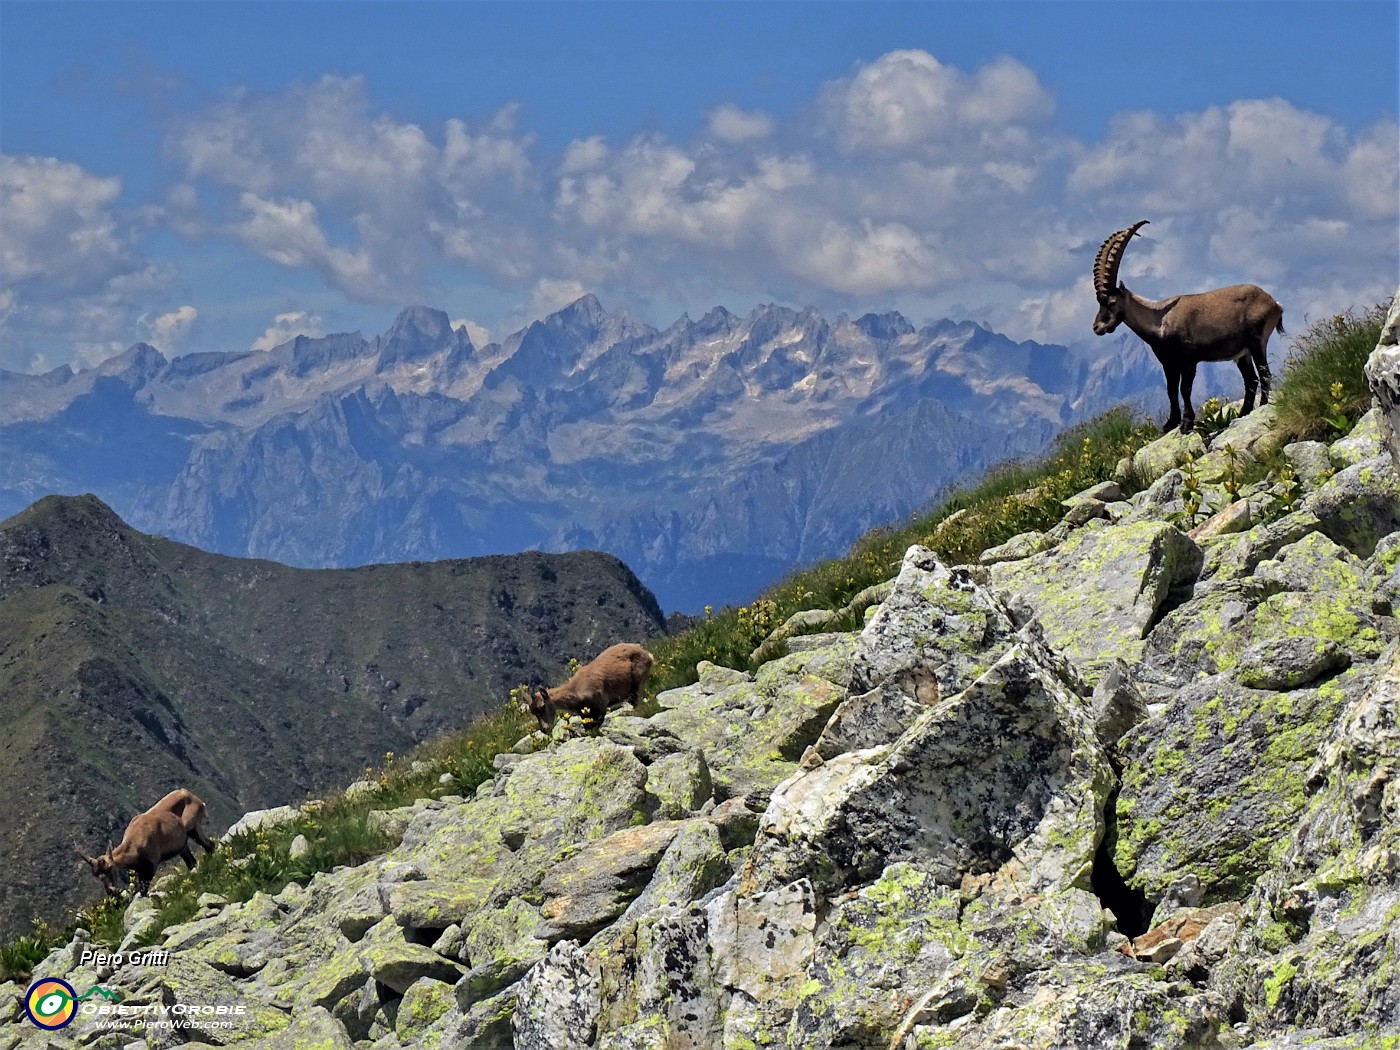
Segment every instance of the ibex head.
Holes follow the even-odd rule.
[[[1123,319],[1122,298],[1123,290],[1118,281],[1118,273],[1125,247],[1141,226],[1148,224],[1148,220],[1142,220],[1125,229],[1115,232],[1104,241],[1094,262],[1093,277],[1095,293],[1100,306],[1093,323],[1094,334],[1102,336],[1113,332]]]
[[[536,717],[542,731],[548,734],[552,731],[556,717],[556,710],[554,704],[550,701],[547,690],[542,687],[536,687],[531,691],[529,699],[529,712]]]
[[[92,874],[101,881],[106,892],[110,895],[119,893],[121,889],[119,882],[119,870],[114,863],[111,857],[112,846],[107,852],[95,857],[84,854],[75,844],[74,849],[80,859],[87,864]]]

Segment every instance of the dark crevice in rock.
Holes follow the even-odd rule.
[[[1129,886],[1116,867],[1113,857],[1117,834],[1116,806],[1120,787],[1116,782],[1107,799],[1105,807],[1105,832],[1097,850],[1091,874],[1091,887],[1103,906],[1116,917],[1118,931],[1130,938],[1135,938],[1146,932],[1155,906],[1142,892]]]
[[[402,932],[406,942],[427,947],[431,947],[442,936],[444,929],[431,927],[403,926]]]
[[[1144,638],[1169,614],[1192,599],[1197,581],[1193,579],[1171,587],[1161,603],[1149,621],[1142,634]]]

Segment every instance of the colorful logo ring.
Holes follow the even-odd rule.
[[[50,978],[39,980],[31,985],[26,994],[25,1009],[29,1018],[36,1026],[48,1030],[58,1030],[70,1024],[76,1013],[77,996],[73,987],[63,980]]]

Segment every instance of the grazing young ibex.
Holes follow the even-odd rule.
[[[102,883],[108,894],[119,893],[122,871],[135,871],[138,895],[146,894],[159,864],[180,856],[192,870],[195,866],[195,858],[188,844],[191,838],[208,852],[213,852],[214,844],[200,826],[205,812],[205,804],[188,789],[178,789],[169,793],[148,810],[134,818],[127,827],[121,843],[98,857],[88,856],[78,849],[78,855]]]
[[[532,691],[528,707],[545,733],[551,732],[560,709],[580,714],[596,727],[601,725],[610,706],[628,700],[636,702],[653,663],[653,656],[642,646],[632,643],[621,643],[609,647],[588,664],[582,667],[564,684],[550,689],[538,688]]]
[[[1092,325],[1096,335],[1107,335],[1123,322],[1149,346],[1164,370],[1171,410],[1164,433],[1180,424],[1181,433],[1189,433],[1195,421],[1190,392],[1199,362],[1235,361],[1244,379],[1245,395],[1241,415],[1253,410],[1256,391],[1262,385],[1260,404],[1268,404],[1272,376],[1267,363],[1267,342],[1275,330],[1283,334],[1282,306],[1265,291],[1255,285],[1237,285],[1201,293],[1177,295],[1157,302],[1143,299],[1118,282],[1118,270],[1127,244],[1147,220],[1143,220],[1113,234],[1102,244],[1093,267],[1094,289],[1100,307]],[[1185,409],[1183,414],[1177,403],[1178,384]]]

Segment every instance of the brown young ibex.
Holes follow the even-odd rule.
[[[122,871],[131,870],[135,873],[138,896],[147,893],[158,866],[168,860],[180,856],[192,870],[196,862],[188,841],[192,839],[208,852],[213,852],[214,844],[200,826],[205,812],[205,804],[188,789],[178,789],[169,793],[148,810],[134,818],[127,827],[121,843],[97,857],[88,856],[78,849],[78,855],[102,883],[108,894],[119,893]]]
[[[588,664],[582,667],[564,684],[550,689],[538,688],[531,692],[529,707],[545,733],[551,732],[560,709],[579,714],[592,722],[595,728],[601,725],[610,706],[628,700],[636,702],[653,663],[653,656],[642,646],[632,643],[621,643],[609,647]]]
[[[1171,411],[1164,433],[1180,424],[1181,433],[1188,433],[1196,421],[1190,395],[1198,363],[1235,361],[1244,379],[1245,396],[1241,414],[1248,414],[1254,407],[1256,390],[1262,385],[1260,404],[1268,404],[1272,376],[1267,363],[1267,342],[1275,330],[1284,334],[1281,304],[1256,285],[1237,285],[1201,293],[1177,295],[1160,301],[1144,300],[1117,281],[1124,248],[1146,220],[1112,234],[1102,245],[1094,263],[1093,280],[1099,308],[1092,327],[1096,335],[1107,335],[1123,322],[1149,346],[1164,370]],[[1177,403],[1178,384],[1185,410],[1183,414]]]

